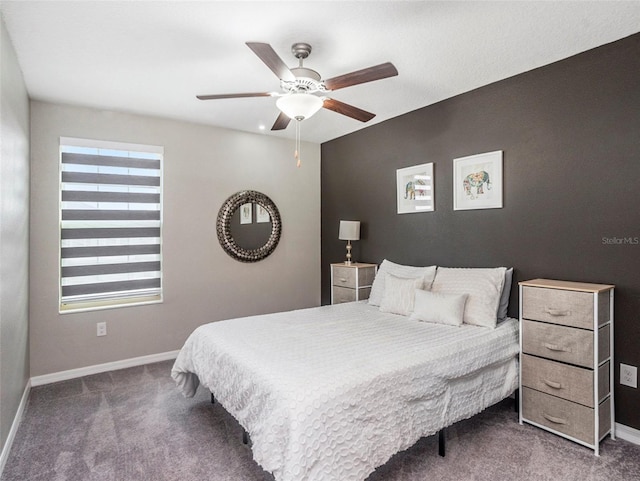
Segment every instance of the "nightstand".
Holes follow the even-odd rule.
[[[520,298],[520,337],[521,351],[520,374],[520,423],[526,422],[562,436],[592,449],[599,456],[599,443],[608,433],[614,439],[613,364],[613,302],[614,286],[542,279],[519,282]]]
[[[371,286],[375,277],[377,268],[377,264],[359,263],[353,263],[349,264],[341,263],[333,263],[331,266],[331,303],[334,304],[368,299],[371,290]]]

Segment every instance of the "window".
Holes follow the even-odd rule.
[[[163,147],[61,138],[60,147],[60,312],[112,307],[162,301],[162,169]]]

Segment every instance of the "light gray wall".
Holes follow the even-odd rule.
[[[29,102],[22,74],[12,45],[3,21],[0,17],[0,47],[1,51],[0,66],[0,268],[0,446],[4,447],[29,376],[28,325],[28,293],[29,201]]]
[[[33,101],[31,105],[31,191],[31,294],[30,311],[31,375],[36,376],[71,369],[179,349],[193,329],[206,322],[254,314],[317,306],[320,302],[320,145],[304,143],[302,167],[295,167],[294,141],[162,119]],[[58,149],[60,136],[126,142],[164,146],[163,284],[165,301],[161,304],[68,314],[58,314],[58,216]],[[235,261],[222,250],[216,237],[215,222],[219,208],[231,194],[244,189],[258,190],[269,196],[279,208],[283,226],[281,242],[272,255],[260,262],[248,264]],[[107,337],[96,337],[96,322],[107,321]]]

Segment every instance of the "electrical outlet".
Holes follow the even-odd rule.
[[[624,364],[620,363],[620,384],[628,386],[633,388],[637,388],[637,367]]]
[[[107,329],[106,322],[98,322],[96,326],[97,326],[97,336],[106,336],[107,334]]]

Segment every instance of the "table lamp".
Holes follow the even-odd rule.
[[[352,247],[351,245],[351,241],[358,240],[360,239],[360,221],[349,221],[341,220],[339,230],[339,240],[347,240],[347,245],[346,247],[347,251],[345,265],[351,265],[351,251]]]

